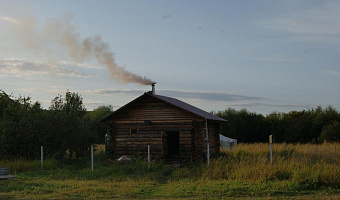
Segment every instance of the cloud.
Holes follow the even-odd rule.
[[[164,15],[163,14],[162,19],[166,19],[171,18],[171,15],[169,14],[165,14],[167,15]]]
[[[320,35],[326,34],[330,37],[332,36],[329,34],[340,34],[340,2],[328,2],[320,1],[319,3],[315,4],[313,8],[302,5],[298,11],[292,11],[288,8],[288,12],[278,17],[263,21],[260,24],[265,27],[271,29],[289,32],[299,34],[310,34],[319,35],[319,37],[314,37],[314,39],[321,38]]]
[[[262,100],[264,100],[264,98],[260,97],[255,97],[242,95],[232,94],[225,92],[216,92],[200,91],[178,90],[158,89],[160,90],[156,90],[156,94],[158,94],[172,97],[183,98],[198,99],[202,100],[215,101],[238,102],[239,101]],[[85,91],[86,93],[91,94],[102,95],[123,94],[130,94],[135,95],[142,94],[146,91],[142,90],[138,90],[120,89],[100,89],[96,90],[89,90]]]
[[[161,90],[156,90],[156,94],[177,98],[182,99],[188,99],[202,101],[207,102],[205,101],[212,102],[239,102],[237,103],[246,102],[252,102],[257,101],[266,100],[266,98],[258,97],[254,97],[242,95],[232,94],[225,92],[215,92],[199,91],[169,90],[165,90],[159,89]],[[90,90],[76,91],[82,95],[106,96],[115,95],[121,95],[119,96],[128,95],[137,96],[141,95],[147,91],[139,89],[98,89],[96,90]],[[22,91],[32,93],[36,92],[41,93],[45,93],[62,94],[66,91],[65,87],[58,88],[52,87],[48,89],[25,88],[20,90]],[[101,105],[107,105],[107,103],[97,102],[91,102],[91,101],[87,104],[96,105],[94,104]]]
[[[166,95],[175,97],[188,98],[217,101],[227,101],[231,102],[247,100],[261,100],[265,99],[261,97],[256,97],[241,95],[233,94],[225,92],[218,92],[198,91],[178,90],[159,90],[159,91],[162,95],[163,93]]]
[[[113,105],[98,101],[92,100],[86,100],[82,102],[84,103],[86,108],[98,108],[100,106],[112,106],[114,108],[122,107],[119,105]]]
[[[24,88],[20,89],[21,91],[30,93],[34,92],[35,94],[35,92],[40,93],[45,93],[60,94],[64,94],[67,90],[69,88],[62,87],[59,89],[45,89],[29,88]]]
[[[261,57],[257,57],[253,59],[256,60],[263,61],[278,62],[286,62],[297,61],[298,59],[290,57],[286,55],[272,55],[274,56]]]
[[[16,19],[12,17],[6,16],[1,16],[0,19],[1,19],[8,22],[18,25],[20,25],[20,22]]]
[[[267,107],[271,107],[288,108],[304,108],[308,109],[312,107],[311,106],[305,105],[289,104],[275,104],[259,103],[246,103],[242,104],[230,104],[225,106],[234,107],[232,106],[239,107],[261,107],[259,106]]]
[[[168,96],[180,99],[192,103],[195,102],[197,103],[192,105],[200,105],[201,108],[210,103],[209,109],[211,109],[212,105],[219,105],[220,108],[231,107],[245,108],[249,109],[254,108],[267,109],[269,114],[271,112],[271,108],[275,108],[279,110],[307,109],[311,109],[312,106],[305,104],[293,104],[275,103],[278,101],[274,101],[267,98],[257,97],[242,95],[232,94],[225,92],[216,92],[180,90],[160,89],[156,90],[156,94]],[[146,91],[141,89],[98,89],[96,90],[90,90],[76,91],[82,95],[92,95],[92,98],[99,100],[84,100],[85,107],[91,110],[103,105],[107,106],[111,104],[112,102],[107,103],[99,99],[106,99],[102,96],[107,96],[116,95],[120,96],[131,95],[135,97],[142,95]],[[50,89],[20,89],[23,91],[28,92],[32,92],[60,94],[64,94],[67,89],[54,89],[53,87]],[[112,106],[117,108],[121,106],[117,104]]]
[[[340,70],[327,70],[325,71],[324,72],[324,73],[329,74],[333,76],[340,76]]]
[[[312,42],[317,43],[340,43],[340,39],[337,35],[337,37],[329,37],[331,36],[325,37],[317,35],[316,36],[312,35],[299,35],[301,36],[297,36],[291,37],[291,40],[302,42],[308,43]]]
[[[94,95],[105,95],[122,94],[128,94],[137,95],[142,94],[146,91],[142,90],[132,89],[98,89],[96,90],[88,90],[84,91],[84,93]]]
[[[102,67],[98,67],[98,66],[91,65],[87,63],[72,62],[68,61],[58,61],[58,63],[63,65],[65,66],[78,67],[92,69],[103,69]]]
[[[93,75],[89,75],[82,72],[76,70],[72,68],[70,63],[65,63],[65,61],[61,62],[62,63],[38,62],[27,61],[16,59],[0,59],[0,72],[2,77],[9,77],[7,76],[22,78],[20,77],[28,78],[32,78],[36,76],[52,76],[73,77],[77,77],[88,78],[93,77]]]

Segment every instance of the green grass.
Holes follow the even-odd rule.
[[[340,144],[304,145],[294,145],[284,144],[274,145],[274,164],[270,166],[269,153],[269,148],[267,144],[240,144],[237,148],[229,152],[224,152],[212,160],[209,167],[202,163],[185,164],[178,168],[160,163],[153,163],[149,171],[146,162],[142,160],[132,165],[117,165],[105,158],[103,150],[97,151],[95,158],[95,170],[91,172],[89,159],[77,159],[51,160],[45,161],[44,171],[40,170],[40,162],[20,160],[14,161],[1,161],[0,166],[4,165],[10,167],[10,171],[16,178],[0,182],[0,199],[104,199],[117,198],[121,199],[138,198],[147,198],[160,199],[165,198],[180,199],[184,198],[193,199],[208,199],[235,198],[246,199],[250,198],[267,199],[277,198],[286,199],[340,199]]]

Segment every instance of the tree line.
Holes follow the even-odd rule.
[[[317,108],[308,110],[298,111],[292,111],[288,113],[284,113],[274,112],[265,116],[252,112],[248,111],[245,109],[237,110],[230,108],[224,111],[220,111],[213,113],[229,121],[221,125],[221,134],[236,139],[240,142],[250,143],[257,142],[268,142],[268,136],[272,134],[275,142],[298,143],[320,143],[325,141],[330,142],[340,142],[340,113],[334,108],[330,106],[323,108],[319,105]]]
[[[14,97],[0,90],[0,159],[13,159],[18,158],[35,159],[40,157],[40,146],[44,146],[44,155],[48,157],[62,158],[66,156],[71,157],[79,157],[88,156],[90,152],[90,144],[104,144],[106,129],[105,124],[98,124],[99,121],[112,112],[112,106],[101,106],[91,111],[87,111],[83,103],[83,99],[78,93],[67,91],[65,96],[57,95],[51,102],[49,109],[43,109],[39,102],[32,102],[30,97]],[[267,142],[269,134],[273,134],[275,142],[300,143],[314,142],[314,143],[326,141],[331,142],[340,142],[340,115],[338,111],[330,106],[325,108],[319,107],[314,109],[299,111],[292,111],[288,113],[282,113],[274,112],[266,116],[245,110],[247,109],[236,110],[230,108],[224,111],[215,112],[214,114],[229,121],[221,125],[221,133],[228,137],[238,139],[238,142],[252,143],[255,142]]]
[[[43,109],[39,102],[32,102],[30,97],[24,97],[20,96],[16,98],[0,90],[0,159],[10,159],[19,158],[32,159],[39,158],[40,154],[40,146],[44,146],[44,155],[48,157],[62,158],[66,156],[71,157],[80,157],[87,156],[90,152],[90,144],[104,143],[104,139],[106,131],[105,125],[103,124],[93,127],[96,124],[104,117],[112,112],[112,107],[108,106],[102,106],[92,111],[86,111],[84,106],[82,97],[77,93],[67,91],[64,97],[61,95],[56,96],[51,102],[51,106],[47,110]]]

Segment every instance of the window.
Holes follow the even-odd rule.
[[[130,135],[133,135],[138,133],[138,129],[130,129]]]

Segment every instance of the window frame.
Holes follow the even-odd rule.
[[[137,135],[138,133],[138,129],[136,128],[130,128],[130,135]],[[133,133],[134,132],[136,133]]]

